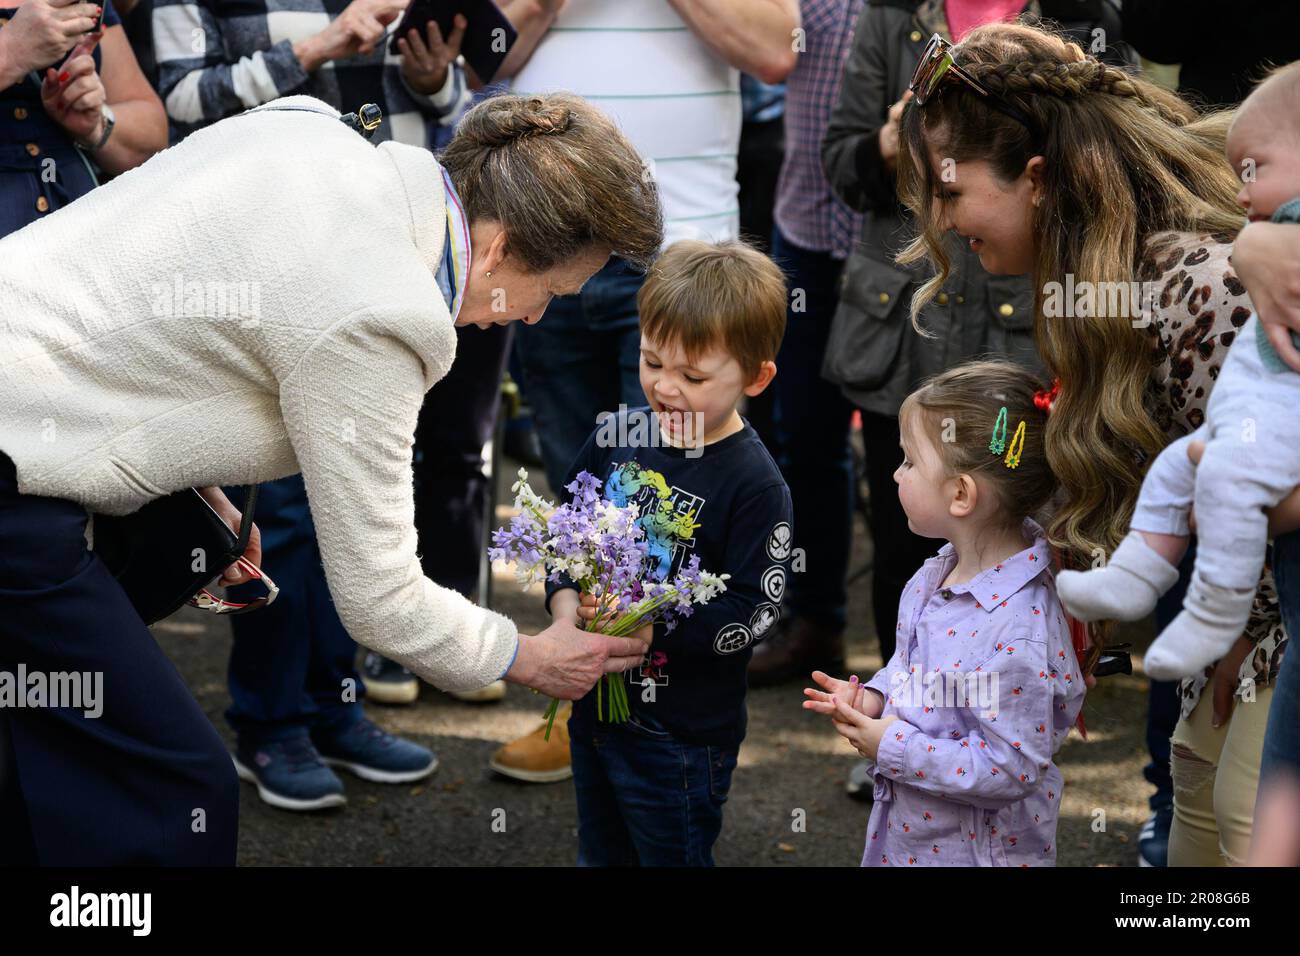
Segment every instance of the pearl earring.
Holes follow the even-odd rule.
[[[490,271],[486,271],[486,277],[490,278],[492,276],[492,272],[489,270]]]

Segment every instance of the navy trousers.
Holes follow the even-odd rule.
[[[233,865],[236,859],[238,780],[221,739],[110,573],[85,544],[86,510],[69,501],[19,494],[12,462],[0,453],[0,670],[14,676],[22,664],[27,674],[99,674],[102,686],[98,717],[76,707],[4,707],[0,713],[7,748],[0,799],[0,863],[58,866],[111,865]]]

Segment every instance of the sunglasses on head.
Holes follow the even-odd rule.
[[[1027,116],[988,90],[969,73],[956,63],[952,53],[953,45],[936,32],[931,38],[922,54],[909,84],[914,100],[918,106],[923,106],[947,83],[960,82],[981,96],[993,108],[1018,121],[1033,135],[1037,131]]]

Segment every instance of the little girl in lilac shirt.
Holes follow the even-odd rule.
[[[904,461],[895,474],[901,503],[914,533],[949,541],[910,581],[900,601],[896,653],[866,685],[816,672],[803,707],[831,717],[837,731],[873,763],[874,801],[861,865],[1054,865],[1063,779],[1052,759],[1078,717],[1086,690],[1053,581],[1050,550],[1042,528],[1030,517],[1046,505],[1056,487],[1042,448],[1047,399],[1023,368],[1006,362],[972,362],[938,375],[906,399],[899,414]]]

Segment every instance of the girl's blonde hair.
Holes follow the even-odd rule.
[[[898,256],[903,264],[929,258],[938,273],[918,289],[912,303],[913,321],[948,279],[951,264],[944,250],[939,208],[943,187],[930,164],[928,148],[955,162],[985,160],[1000,180],[1014,182],[1034,155],[1045,157],[1043,200],[1033,213],[1036,345],[1050,375],[1060,379],[1060,393],[1043,435],[1046,457],[1065,494],[1046,528],[1066,567],[1088,567],[1099,552],[1110,554],[1127,531],[1146,461],[1167,443],[1144,404],[1151,366],[1150,342],[1127,315],[1046,319],[1042,309],[1046,285],[1073,273],[1076,283],[1134,282],[1149,235],[1164,231],[1212,233],[1229,242],[1243,221],[1233,199],[1241,187],[1223,152],[1231,113],[1200,115],[1177,95],[1084,54],[1080,48],[1045,30],[1020,24],[992,24],[975,29],[953,50],[957,62],[987,89],[1028,117],[1036,131],[987,105],[979,94],[954,81],[921,108],[910,102],[903,115],[899,162],[899,192],[917,219],[919,236]]]

